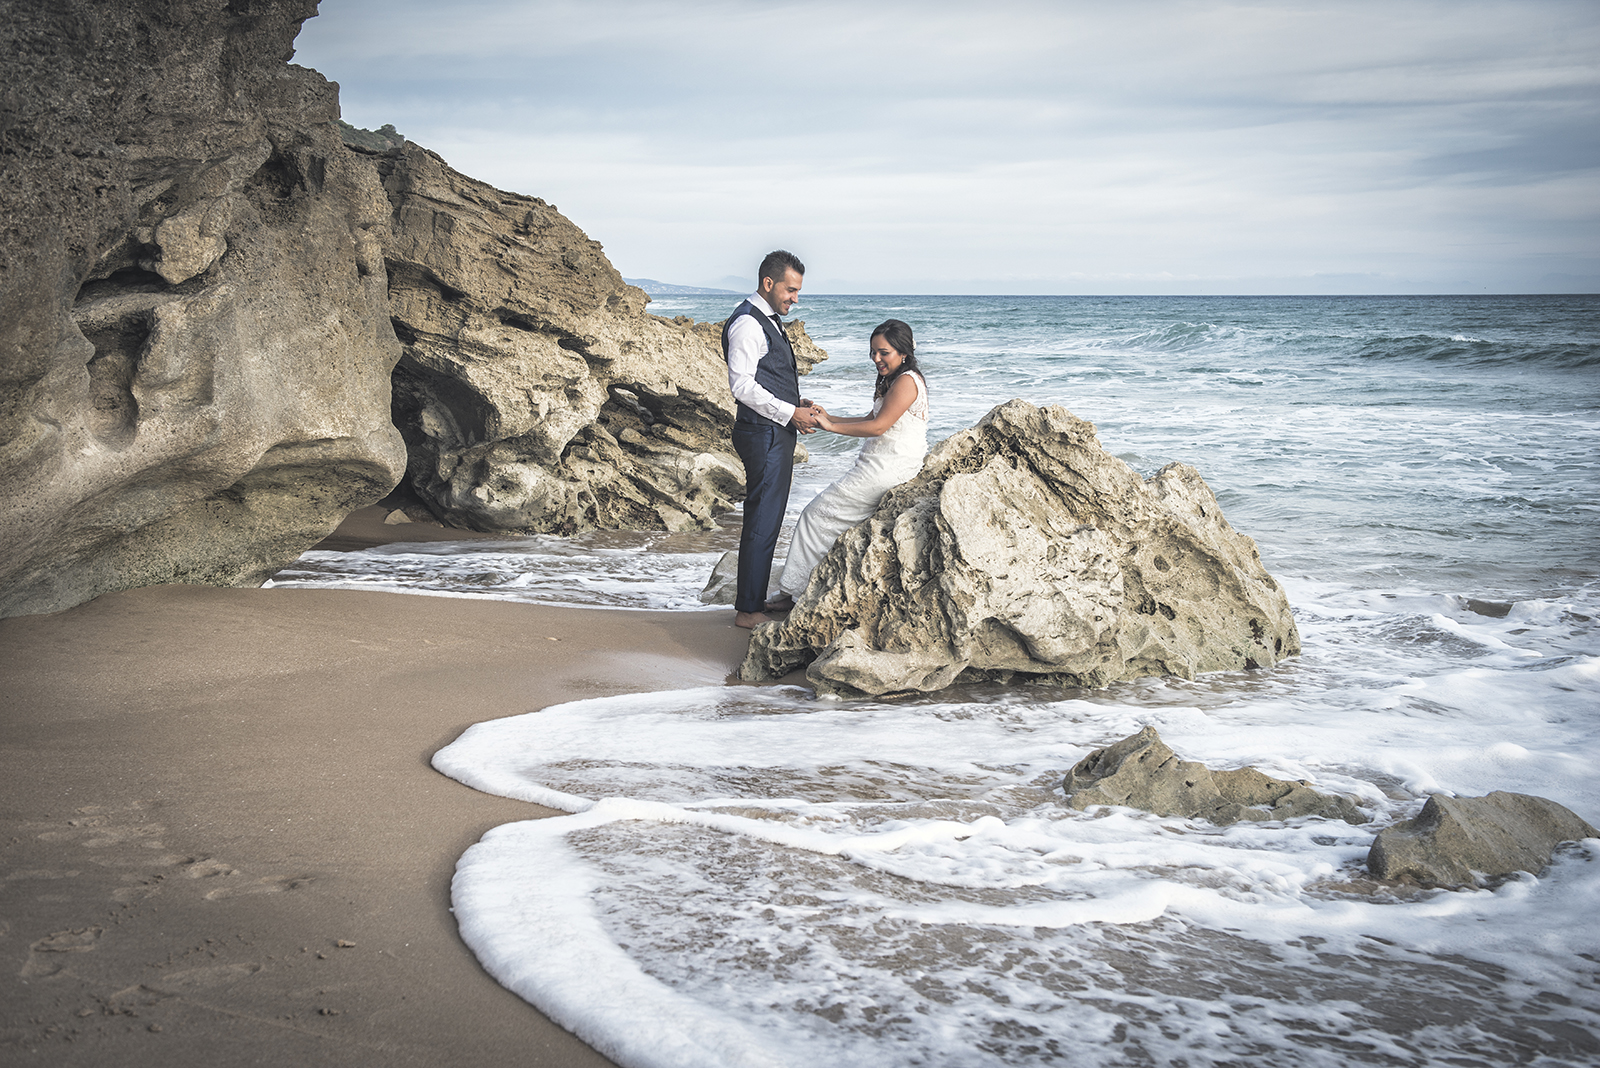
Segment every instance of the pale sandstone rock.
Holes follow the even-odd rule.
[[[200,4],[133,0],[120,4],[5,4],[1,10],[0,185],[6,192],[0,262],[0,615],[59,610],[109,590],[167,582],[257,584],[332,530],[346,513],[383,495],[404,470],[405,448],[389,417],[389,376],[400,350],[389,325],[381,250],[390,207],[370,167],[347,152],[336,133],[337,89],[316,73],[286,64],[299,23],[315,13],[315,3]]]
[[[1131,807],[1161,815],[1205,819],[1220,826],[1244,820],[1262,821],[1314,816],[1357,824],[1370,820],[1350,796],[1317,792],[1308,782],[1279,780],[1251,768],[1215,771],[1198,762],[1182,760],[1162,741],[1154,728],[1148,727],[1084,758],[1067,774],[1063,786],[1069,806],[1078,810],[1101,804]]]
[[[874,516],[844,533],[817,570],[787,621],[757,627],[740,675],[751,682],[778,677],[803,666],[820,691],[846,694],[939,689],[958,679],[1038,676],[1094,687],[1146,674],[1193,677],[1200,672],[1265,667],[1300,651],[1300,640],[1284,593],[1263,566],[1253,541],[1232,529],[1198,471],[1172,463],[1147,480],[1099,446],[1093,426],[1063,409],[1011,401],[932,449],[919,477],[887,493]]]
[[[735,602],[736,598],[738,555],[737,551],[727,551],[719,558],[699,596],[700,603],[732,606]]]
[[[1555,847],[1561,842],[1600,837],[1600,831],[1560,804],[1542,797],[1499,791],[1483,797],[1431,796],[1418,816],[1381,831],[1368,854],[1368,869],[1379,879],[1415,882],[1426,886],[1456,888],[1479,886],[1520,871],[1537,874],[1550,864]]]
[[[392,314],[406,351],[394,375],[394,414],[410,448],[409,487],[442,521],[482,531],[570,533],[593,528],[704,529],[743,496],[743,469],[730,443],[734,408],[718,338],[721,325],[648,315],[644,291],[625,284],[597,244],[542,199],[504,192],[455,172],[434,154],[408,143],[404,148],[372,157],[393,205],[394,226],[386,245]],[[807,360],[825,358],[795,323],[790,335],[805,342]]]

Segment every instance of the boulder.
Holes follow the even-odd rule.
[[[588,529],[707,529],[744,494],[743,468],[730,443],[734,409],[720,348],[720,325],[646,314],[647,294],[624,282],[598,245],[543,199],[504,192],[456,172],[430,151],[409,144],[370,158],[392,204],[394,224],[384,246],[393,321],[405,351],[394,373],[394,418],[408,445],[408,487],[442,522],[479,531],[565,534]],[[803,324],[790,323],[791,336],[810,359],[826,357],[804,335]]]
[[[1522,870],[1538,875],[1550,863],[1555,848],[1560,842],[1600,837],[1600,831],[1560,804],[1542,797],[1499,791],[1483,797],[1431,796],[1418,816],[1380,831],[1366,860],[1371,873],[1379,879],[1412,882],[1431,887],[1458,888],[1480,886]]]
[[[1213,770],[1201,763],[1182,760],[1162,741],[1154,727],[1148,727],[1084,758],[1067,774],[1063,786],[1069,806],[1080,810],[1099,804],[1132,807],[1160,815],[1205,819],[1220,826],[1244,820],[1262,821],[1314,816],[1357,824],[1368,822],[1369,817],[1359,809],[1353,796],[1321,793],[1304,780],[1289,781],[1272,778],[1252,768]]]
[[[715,565],[709,578],[699,595],[699,599],[703,604],[732,606],[736,600],[738,557],[738,551],[729,551],[722,554]]]
[[[1253,540],[1230,527],[1209,488],[1194,467],[1172,463],[1146,480],[1099,446],[1093,425],[1058,407],[1041,408],[1014,399],[932,449],[918,477],[888,492],[873,516],[844,533],[816,570],[789,619],[756,627],[740,674],[749,682],[775,678],[807,665],[807,676],[820,692],[846,694],[938,689],[960,680],[1040,677],[1075,685],[1100,686],[1126,678],[1268,667],[1300,650],[1300,640],[1285,594],[1263,565]]]
[[[287,64],[299,25],[317,11],[311,0],[239,4],[129,0],[116,4],[6,4],[0,30],[0,185],[7,197],[0,239],[0,616],[55,611],[111,590],[161,583],[257,584],[330,532],[348,511],[382,497],[404,471],[405,448],[389,417],[390,372],[401,352],[389,323],[382,249],[390,207],[375,173],[339,141],[337,88],[315,72]]]

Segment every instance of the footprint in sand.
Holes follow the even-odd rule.
[[[189,858],[180,870],[185,877],[192,879],[212,878],[222,876],[231,876],[240,874],[239,870],[226,863],[211,857]]]
[[[66,820],[64,830],[58,822],[28,825],[29,830],[44,828],[36,837],[45,842],[75,842],[85,848],[97,849],[129,842],[137,842],[148,845],[155,841],[154,848],[160,848],[159,841],[166,829],[163,824],[145,821],[144,813],[153,807],[152,803],[140,801],[116,810],[94,805],[79,808],[75,816]]]
[[[262,971],[262,965],[255,963],[236,963],[187,969],[165,974],[151,989],[161,993],[178,994],[188,991],[211,989],[231,984]]]
[[[57,880],[77,877],[82,873],[78,870],[32,869],[21,869],[0,874],[0,887],[12,882],[28,880]]]
[[[106,998],[104,1004],[109,1011],[133,1016],[138,1014],[138,1010],[150,1008],[174,995],[142,984],[135,984],[114,992]]]
[[[285,892],[298,889],[311,883],[312,877],[307,875],[288,877],[265,877],[248,884],[219,888],[204,895],[207,900],[215,900],[234,896]]]
[[[88,952],[95,949],[105,929],[98,926],[54,932],[31,944],[29,958],[19,973],[20,978],[37,978],[55,975],[63,971],[68,964],[63,954]]]

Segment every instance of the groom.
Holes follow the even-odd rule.
[[[740,304],[723,326],[722,345],[728,368],[730,390],[737,402],[737,416],[733,432],[733,446],[743,462],[746,478],[746,497],[739,553],[735,607],[737,626],[748,629],[768,620],[766,594],[772,567],[772,560],[790,489],[797,433],[812,433],[823,410],[800,396],[796,360],[780,320],[798,300],[805,267],[795,255],[780,249],[767,255],[760,265],[757,291]]]

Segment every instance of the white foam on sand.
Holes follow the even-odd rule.
[[[503,600],[549,605],[573,605],[596,608],[703,610],[698,595],[716,559],[717,553],[671,553],[587,545],[577,539],[532,537],[501,542],[403,543],[350,552],[308,551],[269,582],[271,587],[350,589]]]
[[[728,611],[727,605],[703,605],[698,597],[722,552],[737,548],[737,532],[720,530],[683,535],[641,531],[590,532],[570,537],[540,535],[460,541],[388,544],[357,551],[309,550],[266,583],[266,587],[342,589],[512,601],[553,606],[680,611]],[[778,569],[787,551],[787,533],[799,511],[823,486],[847,469],[853,457],[833,442],[828,453],[818,448],[812,462],[797,470],[784,533],[777,550]],[[737,511],[723,518],[731,524],[741,518]]]
[[[623,1065],[820,1064],[912,1065],[1218,1063],[1250,1058],[1285,1064],[1512,1063],[1543,1047],[1545,1064],[1579,1063],[1592,1054],[1600,952],[1600,839],[1565,847],[1543,875],[1520,875],[1493,889],[1396,893],[1369,882],[1362,864],[1378,828],[1417,812],[1426,791],[1539,793],[1594,819],[1600,812],[1600,659],[1574,606],[1531,602],[1488,616],[1449,596],[1360,594],[1301,589],[1307,655],[1276,670],[1197,681],[1151,680],[1073,696],[1024,689],[895,702],[816,700],[804,689],[715,687],[578,702],[474,726],[434,758],[436,768],[479,789],[547,804],[575,815],[498,827],[460,859],[453,892],[463,936],[495,977]],[[1069,810],[1059,789],[1063,773],[1085,754],[1151,723],[1181,755],[1219,767],[1251,766],[1355,796],[1374,822],[1359,826],[1316,819],[1225,827],[1119,809]]]

